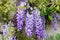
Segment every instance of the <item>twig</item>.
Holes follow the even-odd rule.
[[[0,34],[2,34],[4,33],[0,31]]]

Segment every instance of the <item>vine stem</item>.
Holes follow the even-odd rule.
[[[4,33],[0,31],[0,34],[2,34]]]

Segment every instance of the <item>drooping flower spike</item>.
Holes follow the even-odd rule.
[[[45,29],[45,17],[40,16],[40,11],[38,9],[34,9],[36,10],[32,10],[34,11],[32,12],[34,16],[34,20],[35,28],[36,29],[35,33],[38,38],[43,38],[47,37],[47,35]]]
[[[31,37],[33,33],[33,15],[28,13],[27,11],[26,18],[26,25],[25,30],[28,37]]]
[[[27,11],[25,7],[26,5],[26,0],[20,0],[20,2],[18,4],[17,9],[16,16],[17,28],[20,30],[22,30],[24,26],[25,25],[23,25],[25,20],[25,16]]]
[[[52,28],[53,26],[54,30],[57,30],[57,25],[58,27],[57,22],[57,15],[55,13],[53,16],[52,24]]]
[[[4,39],[2,40],[16,40],[16,36],[14,36],[14,31],[15,33],[14,27],[9,27],[6,23],[3,27],[2,33],[3,31],[3,37]]]

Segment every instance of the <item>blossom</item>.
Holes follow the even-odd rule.
[[[27,36],[30,36],[28,37],[32,36],[33,32],[33,15],[28,13],[27,12],[26,19],[26,25],[25,29]]]

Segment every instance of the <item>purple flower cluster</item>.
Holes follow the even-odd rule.
[[[23,17],[22,19],[23,15],[22,13],[21,15],[17,12],[16,11],[16,15],[17,27],[19,30],[22,30],[23,26]]]
[[[7,28],[8,30],[8,25],[4,25],[3,28],[2,32],[3,30],[3,34],[4,38],[8,33],[8,31]]]
[[[52,26],[54,29],[55,30],[57,30],[57,19],[56,15],[53,15]]]
[[[40,16],[40,11],[38,9],[34,9],[36,10],[32,10],[34,11],[32,12],[34,16],[34,25],[35,23],[34,27],[35,25],[35,31],[36,29],[35,33],[38,38],[43,38],[47,37],[47,35],[45,29],[45,17]]]
[[[16,40],[16,36],[12,35],[14,34],[10,35],[10,33],[14,30],[10,30],[9,32],[9,28],[11,28],[7,25],[4,25],[3,28],[2,32],[3,30],[3,36],[4,40]]]
[[[47,34],[45,29],[46,25],[45,22],[46,24],[45,20],[46,22],[45,17],[46,16],[41,16],[41,18],[43,29],[42,27],[43,31],[43,36],[41,37],[46,38],[47,36]]]
[[[29,0],[22,0],[20,1],[26,2]]]
[[[25,29],[27,36],[30,36],[28,37],[32,36],[33,32],[33,15],[28,13],[27,11],[26,18],[26,25]]]
[[[29,0],[20,0],[17,4],[17,6],[21,5],[19,6],[25,6],[27,1]]]
[[[40,10],[39,10],[36,8],[35,7],[33,11],[33,8],[31,6],[30,10],[31,8],[31,11],[32,12],[29,11],[28,12],[26,12],[27,10],[22,8],[18,8],[16,14],[17,26],[18,29],[22,30],[23,26],[23,21],[25,21],[25,25],[26,25],[25,29],[27,36],[30,36],[28,37],[32,36],[33,33],[35,33],[38,38],[43,38],[47,37],[47,35],[45,29],[45,17],[44,16],[40,16]],[[20,6],[25,6],[26,5],[24,0],[21,1],[17,4]],[[32,14],[29,14],[29,12],[30,12]],[[28,5],[29,7],[29,4]]]
[[[26,13],[26,9],[22,8],[17,8],[16,16],[17,24],[17,28],[20,30],[22,30],[23,26],[23,21],[24,23],[25,18],[24,18]],[[25,2],[26,0],[23,1],[21,0],[18,5],[19,6],[25,7],[24,6],[27,4]]]
[[[10,36],[12,37],[8,37],[8,40],[16,40],[16,36]]]
[[[56,15],[57,20],[60,20],[60,16],[57,12]]]

